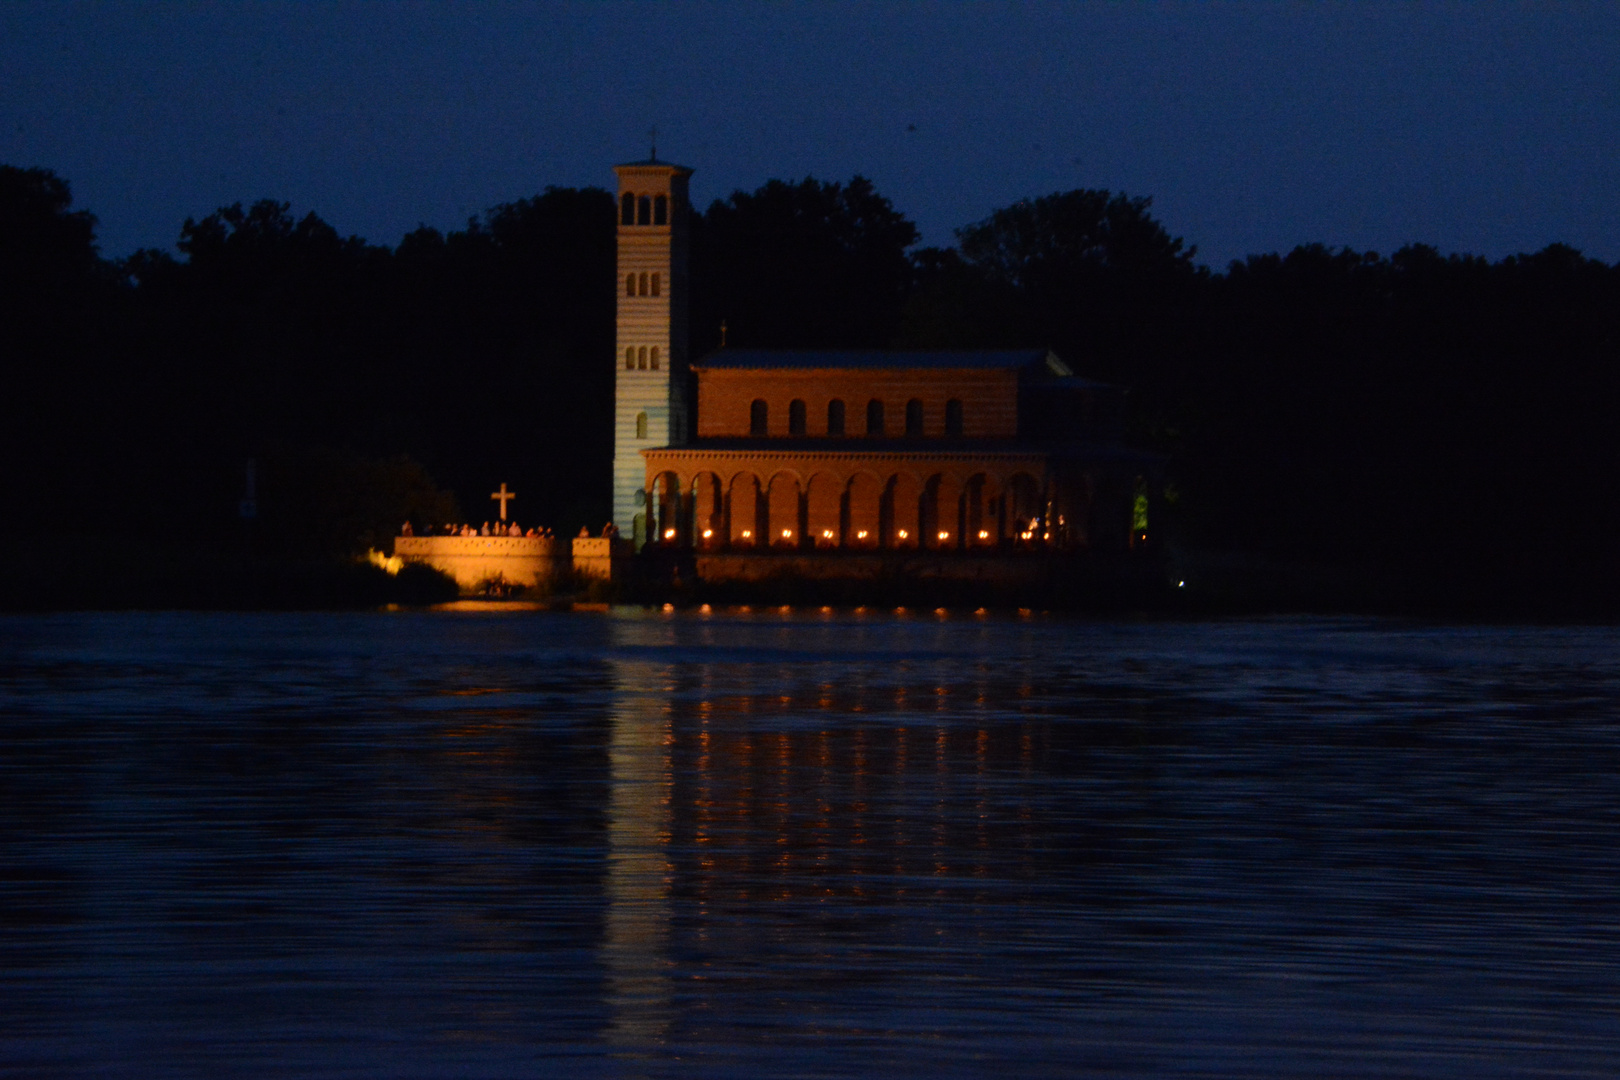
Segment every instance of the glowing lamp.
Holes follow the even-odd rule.
[[[788,529],[783,529],[781,532],[782,537],[785,539],[791,538],[792,534],[792,530]]]
[[[664,533],[664,538],[667,540],[673,539],[676,534],[676,530],[672,528],[667,528]]]
[[[744,539],[750,539],[752,534],[750,530],[743,530],[740,536]]]
[[[704,529],[701,536],[705,539],[710,539],[713,535],[713,529]]]
[[[831,539],[835,536],[831,529],[824,529],[821,534],[824,539]]]
[[[978,539],[984,540],[989,538],[989,534],[987,530],[983,530],[981,529],[978,533]]]
[[[949,535],[948,531],[943,531],[943,530],[938,533],[938,538],[940,541],[944,541],[948,539]]]
[[[897,534],[898,538],[903,540],[908,538],[908,533],[905,529],[900,529]]]
[[[868,531],[864,530],[857,531],[857,539],[864,540],[868,537]]]

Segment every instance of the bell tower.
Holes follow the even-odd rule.
[[[688,369],[687,340],[689,220],[688,189],[689,169],[653,159],[614,167],[618,180],[615,450],[613,468],[613,519],[623,535],[633,538],[637,550],[647,541],[646,463],[641,450],[682,444],[691,434],[687,394]]]

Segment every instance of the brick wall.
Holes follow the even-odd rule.
[[[962,401],[964,438],[1011,438],[1017,435],[1018,376],[1014,370],[835,370],[707,369],[698,372],[698,437],[746,436],[750,435],[750,405],[756,398],[767,402],[769,436],[788,438],[790,404],[795,398],[805,402],[807,417],[806,436],[827,436],[828,404],[834,397],[845,402],[845,435],[856,439],[865,435],[868,402],[875,398],[884,402],[885,437],[904,436],[906,403],[913,398],[923,402],[924,437],[944,437],[947,400]]]

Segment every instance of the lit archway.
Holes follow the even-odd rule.
[[[722,546],[725,540],[724,501],[720,479],[714,472],[702,472],[695,477],[692,484],[692,518],[690,542],[692,546],[704,549],[710,549]]]
[[[812,476],[808,484],[806,506],[808,543],[818,548],[836,548],[840,543],[842,535],[842,510],[844,486],[842,479],[829,472],[819,472]]]
[[[733,476],[729,484],[726,497],[727,532],[731,546],[745,548],[758,546],[764,543],[766,523],[765,504],[759,479],[750,472],[742,472]]]
[[[1008,479],[1004,496],[1006,527],[1008,533],[1022,544],[1042,541],[1042,527],[1039,520],[1044,513],[1040,486],[1034,477],[1024,472],[1018,472]]]
[[[922,485],[916,477],[908,473],[899,473],[890,477],[884,496],[884,545],[902,549],[918,547],[921,534],[921,508]]]
[[[767,499],[769,544],[773,547],[798,547],[804,540],[804,524],[801,512],[801,487],[798,477],[792,473],[783,471],[776,474],[771,478]]]
[[[882,507],[884,492],[884,486],[875,475],[861,471],[851,478],[847,490],[847,521],[844,539],[845,546],[856,548],[876,548],[882,542]]]

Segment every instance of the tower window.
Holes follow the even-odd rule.
[[[882,435],[884,431],[884,409],[882,401],[878,399],[873,399],[868,402],[866,413],[866,433],[870,436]]]
[[[907,436],[921,436],[923,432],[923,405],[920,399],[909,399],[906,405],[905,422],[905,432]]]
[[[946,402],[945,415],[945,430],[947,436],[961,436],[963,432],[963,407],[960,399],[950,399]]]
[[[661,274],[654,271],[651,275],[650,284],[652,297],[659,297],[661,293]]]
[[[633,347],[627,347],[625,354],[625,370],[635,370],[636,349]]]
[[[763,399],[756,399],[751,402],[750,409],[750,434],[754,436],[766,436],[768,428],[768,405]]]
[[[800,399],[794,399],[790,402],[789,411],[789,435],[802,436],[806,434],[806,416],[807,412],[805,402]]]
[[[635,196],[631,193],[624,193],[621,197],[621,224],[627,226],[634,224],[635,202]]]
[[[643,346],[638,349],[637,364],[638,370],[647,370],[648,350],[646,346]]]
[[[632,273],[627,275],[626,280],[626,295],[630,297],[636,296],[636,275]]]
[[[651,223],[651,201],[649,197],[645,196],[641,196],[637,203],[637,225],[647,225]]]
[[[652,346],[650,352],[650,370],[660,370],[660,348],[657,346]]]
[[[647,296],[649,292],[649,278],[647,273],[644,272],[639,275],[638,288],[638,292],[640,296]]]
[[[657,195],[654,200],[653,213],[653,224],[658,225],[666,225],[668,216],[667,211],[668,204],[666,196],[662,195]]]
[[[835,398],[829,402],[827,412],[827,434],[834,436],[842,436],[845,432],[845,403],[840,399]]]
[[[637,414],[635,422],[636,439],[646,439],[648,436],[648,417],[646,412],[641,412]]]

